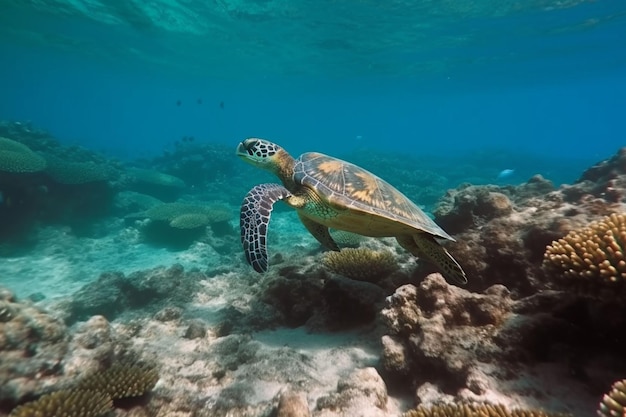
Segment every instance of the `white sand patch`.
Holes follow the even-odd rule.
[[[108,271],[118,271],[126,274],[136,271],[180,263],[185,269],[196,268],[203,269],[220,266],[224,259],[209,245],[204,243],[193,243],[189,249],[182,251],[173,251],[140,242],[133,228],[124,228],[111,231],[108,235],[98,238],[78,237],[65,228],[49,226],[39,232],[37,244],[25,254],[17,256],[0,259],[0,284],[7,287],[19,297],[26,297],[34,293],[43,293],[48,299],[69,296],[86,284],[98,278],[101,273]]]

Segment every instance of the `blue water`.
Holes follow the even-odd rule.
[[[183,136],[232,145],[248,135],[266,137],[285,145],[294,155],[310,149],[337,155],[356,149],[388,150],[437,158],[469,155],[487,150],[504,151],[513,157],[509,167],[500,162],[493,170],[516,167],[515,155],[528,154],[557,162],[572,161],[572,180],[583,168],[614,153],[626,138],[626,4],[622,0],[505,2],[501,1],[414,2],[256,1],[91,1],[6,1],[0,7],[0,119],[28,121],[53,133],[63,143],[78,144],[124,158],[159,154]]]

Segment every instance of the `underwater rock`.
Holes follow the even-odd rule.
[[[476,359],[476,352],[479,351],[478,356],[490,355],[494,348],[489,340],[510,312],[512,302],[505,287],[501,286],[493,286],[484,294],[475,294],[446,283],[440,274],[431,274],[417,287],[410,284],[400,287],[387,301],[387,306],[382,312],[382,319],[388,330],[388,335],[383,338],[383,363],[387,372],[400,378],[422,378],[426,375],[434,375],[459,388],[467,386],[467,380]]]
[[[110,321],[126,311],[145,308],[155,312],[162,308],[181,306],[188,302],[199,287],[199,281],[205,278],[204,274],[194,270],[186,272],[181,265],[176,264],[168,268],[160,267],[143,271],[134,272],[127,276],[118,272],[108,272],[101,274],[97,280],[86,285],[72,296],[66,307],[68,316],[65,321],[70,324],[94,315],[103,315]]]
[[[322,309],[318,313],[306,326],[311,329],[324,329],[333,331],[366,325],[374,321],[381,307],[385,297],[385,291],[378,286],[367,282],[357,281],[341,277],[332,277],[326,281],[321,293],[323,304]]]
[[[599,305],[587,302],[572,294],[547,291],[514,301],[504,286],[498,285],[492,286],[480,295],[448,284],[439,274],[431,274],[417,287],[409,284],[401,287],[387,300],[387,305],[380,315],[387,332],[382,338],[382,364],[386,382],[392,387],[415,387],[416,404],[427,402],[426,397],[436,402],[444,393],[467,400],[480,401],[504,390],[503,383],[516,386],[515,379],[523,380],[527,376],[512,374],[507,370],[537,369],[538,364],[549,363],[558,364],[560,371],[584,386],[588,383],[587,364],[597,358],[602,360],[601,373],[595,370],[596,383],[604,383],[611,378],[605,374],[619,375],[626,371],[626,365],[620,358],[623,337],[619,336],[608,344],[604,338],[608,331],[614,338],[625,330],[626,320],[616,319],[610,326],[606,322],[607,312],[599,312]],[[622,318],[626,313],[625,308],[613,306],[613,313]],[[436,392],[430,395],[433,388]]]
[[[54,390],[77,388],[78,381],[90,372],[106,369],[120,358],[137,359],[137,354],[133,352],[127,338],[117,333],[103,316],[95,316],[71,329],[64,325],[61,318],[33,306],[29,302],[24,303],[14,299],[8,291],[1,290],[3,309],[10,309],[11,317],[0,322],[0,414],[27,400],[35,398]]]
[[[281,322],[290,327],[297,327],[303,325],[314,315],[315,311],[321,307],[322,281],[318,277],[312,276],[307,276],[295,270],[288,269],[279,270],[280,276],[268,282],[263,294],[262,299],[265,303],[271,306],[279,312],[281,316]]]
[[[388,399],[387,390],[386,386],[382,378],[374,368],[366,368],[362,369],[358,369],[338,381],[336,393],[321,397],[317,402],[315,416],[333,416],[337,414],[355,416],[387,416],[386,407]]]
[[[182,316],[183,312],[182,308],[169,306],[158,311],[154,316],[155,319],[162,322],[177,320]]]
[[[276,414],[277,417],[310,417],[310,413],[306,399],[306,397],[294,392],[289,391],[281,394]]]
[[[598,163],[584,172],[575,185],[585,189],[588,193],[612,202],[626,202],[626,147],[619,149],[617,154],[608,159]]]
[[[183,336],[188,339],[193,339],[206,337],[206,334],[208,329],[206,324],[202,320],[198,319],[193,319],[195,320],[190,320],[187,328]]]
[[[0,375],[0,403],[14,403],[34,393],[41,394],[51,384],[56,382],[63,374],[63,360],[70,347],[68,329],[60,319],[34,306],[30,303],[17,301],[7,289],[1,289],[2,297],[0,304]]]
[[[505,189],[497,186],[488,185],[484,186],[477,186],[466,184],[454,190],[449,190],[446,195],[440,202],[434,213],[437,223],[450,233],[454,234],[471,227],[479,227],[490,220],[510,214],[513,209],[512,203],[507,195],[500,191],[505,191]]]

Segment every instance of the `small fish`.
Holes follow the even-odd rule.
[[[222,101],[220,101],[220,108],[223,109],[224,109],[224,102]]]
[[[515,171],[514,169],[504,169],[497,175],[497,179],[505,179],[513,175]]]
[[[176,101],[176,105],[179,106],[181,106],[182,102],[180,99]]]
[[[198,98],[197,100],[197,104],[201,105],[203,102],[202,98]]]

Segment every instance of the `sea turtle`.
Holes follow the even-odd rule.
[[[240,214],[241,238],[247,261],[258,272],[265,272],[269,268],[266,244],[267,231],[273,204],[280,199],[296,210],[303,225],[324,247],[336,251],[340,250],[327,228],[337,229],[373,237],[394,237],[401,246],[417,257],[427,260],[439,267],[446,277],[464,285],[467,281],[465,273],[449,252],[438,243],[436,238],[455,241],[418,207],[393,186],[366,170],[348,162],[316,152],[308,152],[295,159],[281,147],[264,139],[249,138],[238,144],[236,152],[244,161],[275,174],[281,181],[283,185],[271,183],[257,185],[250,190],[243,200]]]

